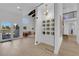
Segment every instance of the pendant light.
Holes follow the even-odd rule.
[[[45,8],[45,10],[44,15],[47,16],[48,15],[48,11],[47,7],[48,5],[46,3]]]

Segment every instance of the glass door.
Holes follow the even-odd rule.
[[[13,27],[14,31],[13,32],[13,38],[15,38],[19,37],[19,25],[18,24],[14,24]]]

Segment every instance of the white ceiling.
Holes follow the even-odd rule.
[[[63,13],[71,12],[72,11],[76,11],[77,9],[77,4],[75,3],[63,3]]]
[[[9,12],[15,14],[17,14],[22,13],[26,15],[31,11],[37,6],[41,4],[37,3],[0,3],[0,12],[4,11]],[[16,8],[18,7],[16,6],[20,6],[21,7],[20,10]]]
[[[20,15],[22,13],[24,15],[26,15],[31,11],[37,6],[41,4],[39,3],[0,3],[0,11],[1,15],[3,13],[9,13],[13,15]],[[76,3],[63,3],[63,8],[65,12],[66,8],[67,10],[70,9],[76,9],[73,7],[76,7]],[[16,6],[20,6],[22,8],[20,10],[16,8],[18,7]]]
[[[63,9],[71,9],[76,7],[78,5],[75,3],[63,3]]]

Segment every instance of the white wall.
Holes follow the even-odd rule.
[[[50,35],[43,35],[42,32],[42,22],[43,20],[47,20],[45,16],[44,17],[44,12],[46,9],[45,8],[45,4],[41,5],[41,6],[37,8],[36,17],[38,17],[38,19],[36,19],[36,25],[35,25],[36,27],[35,32],[36,32],[35,39],[35,43],[37,40],[40,44],[40,42],[48,44],[53,46],[54,44],[54,37]],[[53,19],[54,17],[54,4],[48,4],[48,14],[49,12],[48,16],[49,14],[48,18],[52,17]]]
[[[26,26],[26,30],[23,29],[23,32],[32,31],[33,32],[35,31],[31,29],[34,28],[35,25],[33,20],[35,20],[33,18],[27,15],[26,16],[22,18],[22,23],[21,21],[22,25],[22,26]]]
[[[22,16],[22,14],[20,20],[18,20],[18,24],[20,25],[20,38],[24,37],[23,36],[23,32],[27,32],[30,31],[34,33],[36,31],[31,29],[34,28],[35,30],[35,25],[33,20],[35,19],[31,17],[26,15],[27,16]],[[26,30],[22,28],[25,26],[26,26]]]

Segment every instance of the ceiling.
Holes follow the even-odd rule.
[[[5,14],[9,13],[13,15],[28,15],[29,12],[33,10],[33,9],[41,4],[42,3],[0,3],[0,11],[1,15],[3,12],[4,14],[7,13]],[[63,8],[64,10],[69,9],[76,9],[74,8],[76,5],[76,3],[63,3]],[[21,7],[19,9],[16,7]],[[43,9],[44,9],[44,8],[43,7]]]
[[[67,13],[72,11],[76,11],[77,9],[77,3],[63,3],[63,13]]]
[[[78,5],[75,3],[63,3],[63,9],[71,9],[76,7]]]
[[[0,12],[5,11],[12,14],[18,14],[23,13],[21,14],[26,15],[36,7],[41,4],[39,3],[0,3]],[[16,8],[19,7],[21,8]]]

